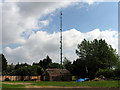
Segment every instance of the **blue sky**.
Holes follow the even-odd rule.
[[[63,13],[63,31],[68,30],[72,28],[74,28],[82,32],[87,32],[92,30],[98,28],[101,30],[106,30],[112,28],[114,30],[118,30],[118,3],[116,2],[102,2],[98,3],[95,3],[91,5],[90,5],[86,3],[80,3],[76,5],[71,6],[63,9],[61,9]],[[59,17],[60,19],[59,15],[59,11],[56,11],[56,12],[55,16],[52,16],[52,20],[49,25],[50,26],[46,26],[48,27],[41,29],[44,30],[45,30],[49,32],[49,33],[58,32],[59,32]],[[46,18],[45,16],[44,19],[48,18],[49,17],[48,14]],[[80,7],[81,4],[84,7]]]

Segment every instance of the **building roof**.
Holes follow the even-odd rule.
[[[71,75],[71,73],[66,69],[46,69],[46,72],[50,75]]]

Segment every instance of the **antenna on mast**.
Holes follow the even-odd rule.
[[[62,11],[60,11],[60,59],[61,61],[60,62],[62,66]]]

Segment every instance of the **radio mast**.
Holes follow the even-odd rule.
[[[62,11],[60,11],[60,59],[61,61],[60,62],[62,66]]]

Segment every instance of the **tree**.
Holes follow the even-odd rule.
[[[56,63],[49,63],[47,67],[47,68],[51,68],[62,69],[64,68],[63,65]]]
[[[31,65],[39,65],[39,63],[32,62],[34,63]]]
[[[0,54],[0,59],[2,59],[2,74],[8,73],[7,72],[7,61],[4,55],[2,54]]]
[[[52,63],[52,61],[49,57],[48,55],[45,59],[42,60],[44,61],[40,60],[39,64],[42,68],[43,66],[44,71],[46,69],[48,64],[51,63]]]
[[[32,65],[32,66],[25,63],[26,64],[19,64],[19,67],[18,67],[14,70],[15,74],[15,75],[26,76],[32,76],[43,75],[41,74],[45,71],[44,70],[41,66],[37,65]],[[16,65],[18,66],[18,64]]]
[[[85,62],[83,60],[79,59],[77,59],[77,60],[73,62],[73,70],[72,74],[76,76],[80,76],[81,78],[85,78],[87,75],[85,64]]]
[[[2,75],[2,54],[0,54],[0,75]]]
[[[63,65],[67,67],[70,63],[71,65],[71,61],[69,61],[65,56],[63,63]]]
[[[65,57],[63,62],[63,66],[72,73],[73,70],[72,67],[71,61],[70,61]]]
[[[15,65],[15,69],[18,69],[20,66],[19,62]]]
[[[116,77],[120,78],[120,57],[116,65],[115,72]]]
[[[14,67],[13,63],[10,65],[8,65],[8,72],[7,70],[8,75],[14,75],[15,74],[14,70],[15,66]]]
[[[44,70],[41,66],[37,65],[32,65],[32,70],[30,71],[35,71],[36,73],[36,75],[42,75],[44,72]],[[30,74],[33,75],[33,73]],[[35,74],[34,73],[34,75],[35,75]]]
[[[117,68],[117,63],[119,62],[119,58],[117,53],[116,55],[116,50],[113,49],[111,45],[109,46],[108,59],[108,65],[109,69],[116,68]]]
[[[73,62],[74,66],[74,70],[79,69],[77,68],[81,69],[80,71],[76,71],[77,76],[78,75],[81,75],[82,77],[87,75],[87,77],[91,78],[91,79],[95,77],[95,73],[100,69],[107,69],[107,68],[111,69],[116,66],[116,63],[118,59],[118,55],[117,55],[115,50],[113,49],[111,45],[109,45],[104,41],[106,40],[99,39],[101,40],[94,39],[94,40],[90,42],[84,39],[81,43],[82,44],[78,44],[78,49],[76,50],[76,54],[77,54],[79,58],[75,61]]]
[[[96,76],[98,76],[102,75],[106,77],[107,78],[111,78],[115,77],[115,75],[114,70],[108,68],[106,69],[100,69],[96,72]]]
[[[31,66],[25,63],[26,64],[20,64],[18,63],[15,67],[14,71],[15,69],[14,73],[15,71],[15,75],[21,76],[25,76],[30,75],[30,72],[28,71],[32,71],[31,70]],[[30,69],[30,70],[29,70],[29,69]]]

